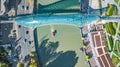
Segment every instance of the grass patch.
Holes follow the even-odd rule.
[[[114,0],[118,5],[119,0]]]
[[[118,49],[120,52],[120,42],[118,40]],[[119,52],[119,54],[120,54],[120,53]]]
[[[118,34],[120,35],[120,28],[119,26]]]
[[[114,46],[115,45],[114,49],[114,53],[118,55],[119,55],[117,49],[118,40],[117,42],[116,40],[115,42]]]
[[[114,49],[114,53],[120,57],[120,54],[118,50],[116,49],[120,49],[120,42],[118,41],[116,41],[114,45],[115,45]],[[117,45],[118,45],[118,46],[117,47]]]
[[[115,8],[112,4],[108,4],[108,8],[105,14],[107,16],[112,16]]]
[[[113,55],[112,58],[112,62],[114,66],[115,67],[116,67],[116,66],[119,62],[120,61],[117,57]]]
[[[112,47],[113,49],[113,43],[114,39],[110,36],[108,36],[109,41],[111,49]]]
[[[116,29],[118,25],[118,23],[117,22],[113,22],[113,26],[115,30]]]
[[[115,23],[109,22],[111,23],[106,23],[105,27],[106,25],[106,29],[107,33],[112,34],[110,35],[115,35],[116,33],[116,27],[115,29],[116,25]],[[114,26],[112,25],[114,24]]]
[[[116,9],[115,7],[116,11],[115,15],[119,15],[118,8],[116,6]],[[119,3],[119,5],[120,5],[120,4]]]
[[[118,5],[119,7],[120,5],[119,0],[114,0]]]
[[[104,39],[106,43],[106,48],[108,52],[110,50],[108,46],[108,42],[105,34],[104,35]]]

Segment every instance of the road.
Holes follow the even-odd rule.
[[[32,29],[30,32],[30,28],[25,27],[21,26],[22,27],[18,27],[18,31],[19,35],[18,33],[18,38],[21,38],[18,43],[19,46],[21,46],[21,61],[25,60],[24,59],[26,55],[27,56],[32,49],[32,47],[30,43],[29,45],[29,41],[33,40],[33,38]],[[28,35],[27,33],[26,35],[26,31],[29,31]],[[34,45],[33,43],[32,45]],[[30,34],[29,35],[29,33],[30,33]]]

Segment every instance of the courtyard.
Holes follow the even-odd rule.
[[[36,44],[35,43],[37,53],[38,55],[39,61],[41,66],[46,67],[62,67],[60,66],[65,67],[80,67],[78,66],[84,67],[88,67],[87,61],[85,60],[85,56],[84,52],[80,51],[80,48],[83,46],[82,41],[81,33],[79,28],[74,26],[66,25],[44,25],[46,26],[41,26],[36,28],[34,32]],[[57,31],[56,32],[54,37],[51,36],[51,28],[52,28]]]

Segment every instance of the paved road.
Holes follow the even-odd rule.
[[[21,46],[21,54],[22,56],[21,59],[22,57],[21,62],[23,60],[25,56],[27,56],[32,49],[30,43],[29,45],[29,41],[33,40],[33,35],[31,30],[30,32],[30,28],[22,27],[21,25],[20,29],[18,26],[18,31],[19,35],[18,33],[18,38],[22,38],[18,41],[20,42],[17,44]],[[25,33],[27,32],[25,31],[29,31],[30,35]],[[26,42],[25,40],[26,38]],[[33,45],[33,44],[32,43],[32,45]]]
[[[89,37],[91,42],[90,41],[91,45],[89,46],[91,46],[93,54],[93,57],[95,58],[96,64],[99,66],[97,67],[101,67],[101,66],[97,57],[97,55],[95,51],[96,51],[92,41],[92,37],[90,33],[88,33]]]

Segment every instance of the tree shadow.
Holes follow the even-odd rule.
[[[57,30],[54,31],[54,36],[56,36],[57,32]]]
[[[11,1],[7,1],[6,0],[5,5],[7,9],[8,12],[11,8],[13,8],[17,9],[17,8],[19,4],[20,4],[22,0],[9,0]]]
[[[15,38],[14,40],[13,34],[15,33],[11,34],[11,32],[13,29],[13,23],[2,23],[1,25],[0,23],[0,28],[1,30],[0,31],[2,32],[2,36],[1,34],[0,37],[2,40],[1,42],[0,40],[0,45],[12,43],[10,42],[14,42]]]
[[[39,66],[46,67],[62,67],[60,66],[65,67],[74,67],[77,62],[78,58],[77,56],[76,58],[76,54],[75,51],[69,51],[65,52],[61,51],[58,52],[56,51],[59,46],[59,41],[54,42],[50,42],[49,39],[45,39],[37,46],[35,47],[38,47],[37,50],[38,59],[41,65]]]

